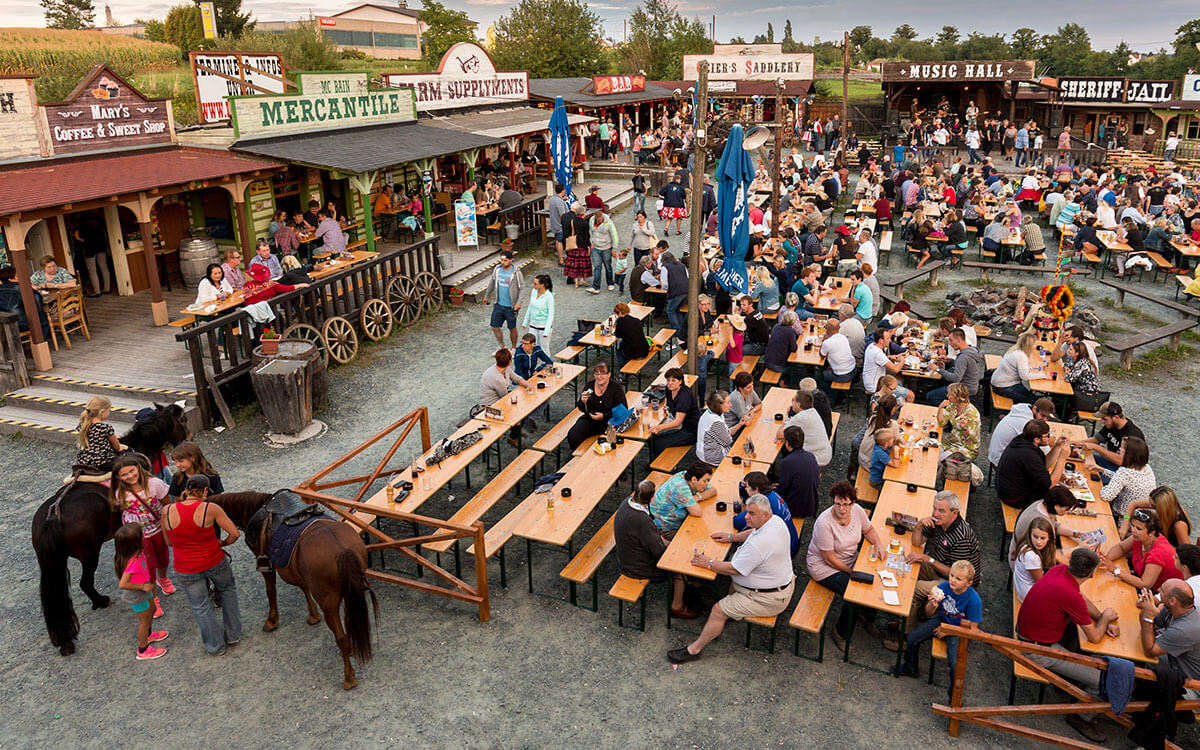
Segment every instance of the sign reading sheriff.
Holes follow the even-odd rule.
[[[1059,99],[1065,103],[1098,103],[1105,104],[1114,103],[1151,104],[1163,102],[1172,98],[1174,91],[1174,81],[1140,81],[1123,78],[1091,77],[1061,77],[1059,81]]]
[[[382,78],[386,87],[414,87],[417,111],[429,111],[528,100],[528,73],[524,71],[497,71],[486,51],[474,43],[463,42],[454,45],[444,54],[437,72],[422,74],[384,74]]]
[[[811,53],[783,53],[780,45],[716,45],[713,54],[689,54],[683,56],[683,80],[697,80],[699,61],[708,61],[708,76],[710,80],[755,81],[783,79],[788,80],[810,80],[813,76],[815,56]]]
[[[983,82],[1028,81],[1033,80],[1035,63],[1031,60],[1010,60],[1008,61],[951,61],[927,63],[883,63],[882,68],[882,81],[886,83],[905,82],[929,82],[938,81],[961,82],[978,81]]]
[[[123,79],[102,65],[96,65],[64,102],[43,105],[51,144],[56,155],[169,142],[174,139],[169,99],[147,99]]]
[[[415,120],[416,114],[412,88],[369,89],[367,72],[300,73],[301,92],[292,94],[235,97],[229,99],[233,125],[238,138],[264,137],[304,131],[327,130]]]

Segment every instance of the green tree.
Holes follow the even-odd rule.
[[[739,36],[733,37],[729,40],[729,44],[742,44],[742,45],[746,44],[744,37]]]
[[[798,46],[794,38],[791,21],[789,19],[785,21],[784,34],[782,41],[782,48],[785,53],[789,53],[797,51]]]
[[[161,42],[166,42],[164,23],[162,20],[151,18],[146,19],[135,19],[135,23],[144,25],[144,35],[147,40]]]
[[[336,70],[345,66],[335,44],[325,36],[316,21],[302,23],[281,33],[275,33],[259,30],[252,30],[237,38],[219,38],[214,45],[216,49],[246,52],[279,52],[288,67],[299,71]],[[361,63],[351,63],[352,68],[362,69]]]
[[[437,0],[422,0],[421,20],[427,27],[421,34],[423,58],[426,65],[432,69],[436,68],[445,52],[456,43],[474,40],[475,25],[464,11],[450,9]]]
[[[216,27],[217,35],[221,37],[240,37],[245,31],[253,30],[254,24],[250,19],[250,14],[242,12],[242,0],[211,0],[214,4],[216,19]],[[198,5],[201,0],[194,0]]]
[[[998,60],[1007,59],[1014,54],[1012,49],[1006,42],[1003,34],[985,35],[975,32],[971,32],[966,39],[961,42],[959,46],[960,59],[967,60]]]
[[[95,10],[92,0],[40,0],[40,4],[43,8],[46,27],[54,29],[84,29],[93,27]]]
[[[1040,40],[1037,32],[1033,29],[1026,27],[1022,27],[1013,32],[1010,44],[1012,53],[1016,59],[1027,59],[1035,57],[1039,51],[1040,47]]]
[[[960,32],[955,26],[945,25],[938,33],[934,40],[933,45],[937,50],[942,59],[950,60],[959,58],[959,47]]]
[[[179,48],[182,57],[186,57],[188,52],[202,47],[204,40],[201,13],[198,5],[177,5],[169,10],[164,22],[164,35],[167,42],[173,44]]]
[[[645,0],[643,6],[637,8],[630,18],[630,27],[635,31],[626,46],[620,65],[621,73],[643,73],[653,80],[679,80],[682,76],[682,57],[686,54],[711,52],[712,47],[702,22],[697,19],[689,20],[680,15],[675,6],[667,0]]]
[[[496,49],[494,56],[497,66],[501,69],[529,71],[530,76],[536,78],[590,76],[602,70],[602,46],[603,28],[600,17],[578,0],[523,0],[507,14],[498,19],[495,25]]]
[[[1059,27],[1055,33],[1043,37],[1038,57],[1041,63],[1045,65],[1050,75],[1057,76],[1086,74],[1091,62],[1092,53],[1090,37],[1084,27],[1075,23],[1068,23]]]
[[[768,21],[766,37],[768,43],[774,43],[774,32],[772,23]]]
[[[861,48],[865,46],[873,37],[873,31],[871,26],[859,25],[850,30],[850,40],[856,47]]]
[[[910,25],[906,23],[897,27],[894,31],[891,38],[892,42],[903,42],[917,39],[917,31]]]

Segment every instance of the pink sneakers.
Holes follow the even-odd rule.
[[[157,582],[159,587],[165,595],[170,595],[174,593],[176,589],[168,577],[160,577]]]
[[[163,616],[163,611],[158,597],[154,598],[155,607],[155,611],[153,616],[154,620]]]
[[[154,631],[149,634],[147,642],[152,643],[164,640],[169,636],[169,632],[165,630],[160,631]]]
[[[137,650],[136,660],[149,660],[156,659],[165,655],[166,649],[153,646],[149,646],[144,650]]]

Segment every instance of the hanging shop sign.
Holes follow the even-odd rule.
[[[416,112],[413,89],[409,88],[370,89],[366,72],[332,72],[328,73],[302,73],[298,75],[301,91],[296,93],[229,98],[231,117],[237,138],[265,137],[304,131],[330,130],[416,120]]]
[[[734,50],[723,49],[728,45],[719,45],[713,54],[683,55],[683,80],[697,80],[699,61],[708,61],[708,80],[730,80],[734,81],[773,80],[781,78],[788,80],[810,80],[813,76],[815,56],[811,53],[784,53],[776,50],[773,44],[762,50],[755,49],[756,45],[736,45]]]
[[[882,67],[882,81],[886,83],[947,81],[952,82],[979,81],[1033,81],[1035,61],[1029,60],[1009,60],[1007,61],[950,61],[926,63],[910,63],[906,62],[884,63]]]
[[[1156,104],[1167,101],[1173,98],[1175,81],[1151,81],[1129,80],[1126,91],[1126,102],[1131,103]]]
[[[229,106],[225,97],[284,93],[287,84],[283,76],[284,68],[282,57],[274,53],[254,54],[231,52],[192,52],[188,53],[195,86],[197,106],[201,120],[208,123],[230,120]]]
[[[593,94],[598,96],[613,94],[644,92],[646,77],[642,75],[632,75],[630,76],[593,76]]]
[[[1183,79],[1183,84],[1180,96],[1180,100],[1195,101],[1200,100],[1200,74],[1186,74]]]
[[[524,71],[497,71],[490,57],[484,49],[473,43],[463,42],[454,45],[444,54],[437,72],[422,74],[385,74],[381,77],[386,87],[414,87],[416,95],[416,106],[419,111],[427,111],[528,100],[528,73]]]
[[[36,95],[34,91],[34,80],[32,76],[0,77],[0,161],[25,157],[47,157],[50,153],[36,103]]]
[[[96,65],[63,103],[42,105],[54,154],[64,154],[172,142],[174,135],[169,99],[148,99],[120,77],[102,65]]]

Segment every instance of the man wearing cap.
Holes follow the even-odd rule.
[[[1093,450],[1093,458],[1096,464],[1113,472],[1123,464],[1124,456],[1123,442],[1126,437],[1136,437],[1146,440],[1142,430],[1123,415],[1123,410],[1120,404],[1110,401],[1102,405],[1097,413],[1102,425],[1097,434],[1082,441],[1075,441],[1074,445],[1080,448]]]
[[[720,634],[728,620],[739,621],[751,616],[770,617],[780,614],[791,601],[794,583],[789,533],[783,520],[773,513],[769,499],[761,494],[754,494],[745,501],[747,530],[736,532],[717,532],[711,535],[714,540],[725,543],[742,542],[728,562],[714,559],[702,553],[694,554],[691,564],[721,575],[728,575],[732,578],[731,592],[714,605],[701,633],[692,643],[668,652],[668,659],[676,664],[697,660],[705,646]]]
[[[515,350],[517,345],[516,314],[519,310],[524,281],[522,272],[513,265],[513,253],[509,250],[503,250],[501,254],[500,264],[493,271],[482,301],[486,305],[490,299],[495,299],[491,315],[490,326],[500,347],[504,346],[501,326],[507,323],[511,342],[510,348]]]

